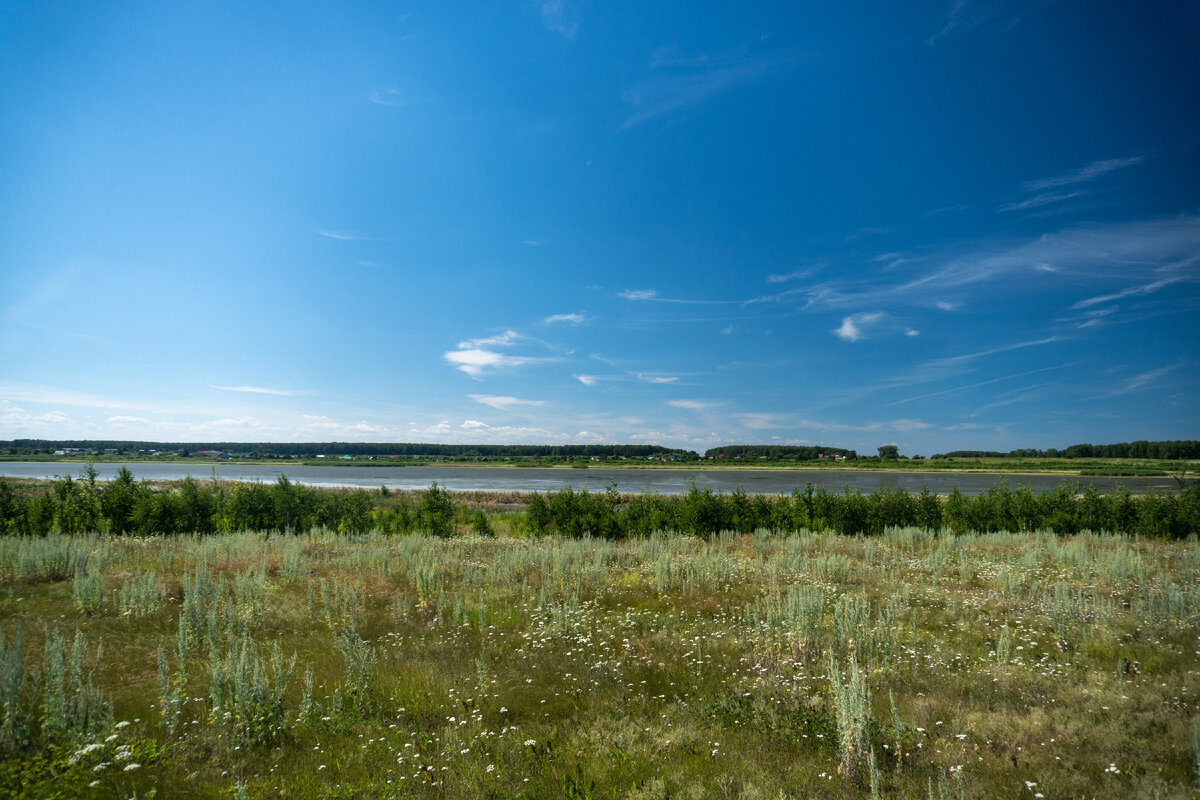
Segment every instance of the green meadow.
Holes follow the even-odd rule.
[[[893,526],[869,537],[807,531],[652,535],[619,539],[531,534],[499,513],[489,536],[461,526],[446,535],[329,532],[146,536],[87,534],[0,538],[0,797],[407,798],[1181,798],[1198,796],[1199,779],[1200,549],[1195,536],[1180,540],[1082,532],[1065,537],[1050,530],[980,533]]]

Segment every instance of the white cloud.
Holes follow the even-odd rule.
[[[60,388],[34,384],[14,383],[0,383],[0,398],[10,401],[55,405],[65,405],[85,407],[120,409],[130,407],[143,407],[139,404],[129,403],[116,399]]]
[[[1176,283],[1184,281],[1184,277],[1174,277],[1150,282],[1142,285],[1131,287],[1115,293],[1093,297],[1073,303],[1072,308],[1076,310],[1129,297],[1149,294]]]
[[[461,349],[476,347],[497,346],[510,346],[528,337],[513,330],[507,330],[494,336],[472,339],[461,342],[457,345]]]
[[[624,299],[639,301],[652,301],[660,303],[690,305],[739,305],[748,301],[732,299],[722,299],[718,300],[704,299],[671,298],[659,296],[658,292],[652,289],[632,290],[626,289],[617,294]]]
[[[654,384],[669,384],[678,382],[678,376],[670,376],[654,375],[642,373],[636,373],[636,377],[641,381]]]
[[[940,309],[947,312],[956,310],[963,304],[959,303],[940,300],[935,302],[935,306]]]
[[[887,405],[894,406],[916,401],[980,387],[1044,372],[1056,372],[1075,365],[1080,362],[1066,363],[998,377],[974,383],[926,393],[894,401]]]
[[[507,410],[520,406],[540,406],[544,405],[544,401],[540,400],[527,400],[509,396],[502,396],[475,394],[472,394],[468,396],[477,402],[502,411]]]
[[[248,386],[228,386],[210,385],[210,388],[223,391],[249,393],[279,396],[293,396],[297,394],[296,392],[271,388]]]
[[[478,377],[490,370],[509,369],[523,366],[545,360],[530,357],[514,356],[478,348],[466,348],[453,351],[447,351],[443,357],[456,368],[473,377]]]
[[[211,427],[238,428],[263,428],[263,423],[255,418],[246,416],[235,418],[223,418],[209,421],[206,425]]]
[[[956,252],[962,245],[952,246],[940,253],[922,257],[921,262],[934,264],[929,270],[899,283],[883,285],[865,282],[855,287],[829,281],[800,291],[810,308],[847,308],[902,303],[922,305],[932,302],[944,310],[954,310],[959,295],[974,285],[1004,281],[1003,291],[1041,292],[1044,285],[1031,280],[1011,281],[1013,275],[1025,278],[1036,274],[1048,280],[1051,276],[1040,271],[1040,265],[1051,265],[1056,271],[1052,279],[1097,282],[1143,278],[1149,282],[1192,270],[1200,248],[1200,215],[1183,215],[1172,218],[1098,225],[1083,225],[1048,234],[1020,243],[1010,243],[992,251]]]
[[[1056,176],[1044,179],[1027,182],[1023,186],[1030,191],[1040,191],[1075,184],[1089,182],[1115,170],[1136,165],[1144,160],[1141,156],[1127,157],[1095,161],[1081,168]]]
[[[815,267],[792,271],[785,274],[771,274],[766,277],[766,283],[783,283],[808,277],[818,270]]]
[[[510,369],[537,363],[545,363],[559,360],[555,358],[505,354],[489,348],[496,347],[510,347],[523,343],[536,343],[546,347],[545,343],[514,330],[509,329],[494,335],[460,341],[457,345],[458,349],[445,352],[443,357],[458,369],[473,377],[477,378],[490,370]]]
[[[1131,392],[1141,389],[1153,383],[1175,369],[1177,365],[1155,369],[1141,373],[1128,380],[1123,388],[1111,394]]]
[[[1001,205],[999,210],[1006,211],[1022,210],[1036,208],[1071,199],[1086,194],[1081,190],[1067,192],[1044,192],[1030,198]]]
[[[911,328],[905,328],[905,335],[911,337],[919,336],[921,331]]]
[[[723,59],[705,59],[658,58],[651,62],[651,68],[659,70],[653,77],[624,92],[622,98],[631,108],[632,114],[618,127],[618,131],[625,130],[664,114],[700,104],[719,94],[789,66],[796,60],[794,54],[786,53],[767,57]]]
[[[352,232],[319,229],[315,232],[324,237],[342,241],[359,241],[366,240],[369,238]]]
[[[880,321],[884,316],[882,312],[864,312],[843,318],[841,326],[833,331],[839,338],[849,342],[856,342],[865,335],[865,330]]]
[[[720,405],[720,403],[714,402],[696,400],[682,399],[668,401],[668,405],[679,408],[699,411],[715,407]]]
[[[373,91],[368,98],[370,102],[379,105],[396,107],[404,104],[401,92],[395,88],[386,88]]]
[[[574,325],[579,325],[586,321],[586,316],[582,313],[568,313],[564,314],[557,314],[546,317],[543,322],[547,324],[564,323],[568,323]]]
[[[541,10],[543,21],[547,29],[564,37],[569,40],[575,40],[579,25],[578,21],[569,21],[567,11],[563,0],[546,0],[542,5]]]
[[[151,424],[149,420],[143,417],[123,415],[109,416],[105,421],[109,423],[118,424]]]
[[[591,375],[574,375],[573,377],[586,386],[595,386],[600,380],[599,376]]]
[[[734,415],[745,427],[754,430],[762,430],[788,427],[792,424],[790,415],[769,413],[742,413]]]

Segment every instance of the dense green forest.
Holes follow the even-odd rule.
[[[1173,441],[1139,441],[1101,445],[1085,444],[1074,444],[1062,450],[1052,448],[1044,450],[1032,449],[1018,449],[1007,452],[987,451],[956,451],[932,455],[933,459],[950,458],[1126,458],[1169,460],[1200,459],[1200,441],[1191,440]]]
[[[698,458],[696,452],[653,445],[521,445],[406,443],[325,442],[321,443],[229,442],[159,442],[112,440],[59,440],[18,439],[0,442],[0,449],[25,453],[53,451],[59,449],[75,449],[100,451],[112,450],[127,453],[143,451],[178,452],[212,451],[266,458],[281,456],[349,455],[354,456],[404,456],[549,458],[634,457],[672,456]]]
[[[61,450],[122,455],[157,453],[193,455],[205,451],[264,459],[279,458],[312,458],[318,455],[334,456],[469,459],[522,459],[659,458],[665,460],[695,460],[754,459],[776,461],[815,461],[822,457],[861,458],[855,450],[832,446],[740,445],[726,445],[709,449],[702,456],[691,450],[639,444],[533,445],[331,442],[284,443],[270,442],[158,442],[123,440],[62,440],[16,439],[0,442],[0,452],[13,456],[43,454]],[[1200,459],[1200,440],[1140,441],[1098,445],[1083,443],[1060,449],[1018,449],[1006,452],[994,451],[958,450],[933,455],[931,459],[1051,459],[1118,458],[1165,460]],[[880,449],[893,451],[892,456],[900,455],[892,445]]]
[[[830,531],[847,534],[879,534],[889,527],[949,528],[957,533],[1050,530],[1063,534],[1086,530],[1115,532],[1180,539],[1200,533],[1200,482],[1176,493],[1133,496],[1126,489],[1105,493],[1064,481],[1056,490],[1035,493],[1026,486],[1011,487],[1003,480],[979,496],[965,496],[956,490],[946,498],[925,490],[917,495],[901,489],[831,492],[810,486],[789,496],[750,495],[740,490],[724,495],[694,488],[684,495],[622,495],[613,487],[601,494],[568,490],[522,496],[516,504],[524,509],[505,512],[505,523],[519,533],[618,538],[648,536],[660,530],[707,536],[724,531]],[[418,494],[373,490],[321,490],[293,483],[281,476],[275,484],[200,481],[190,478],[168,484],[138,482],[125,467],[113,481],[99,482],[89,466],[80,477],[30,483],[0,478],[0,532],[15,535],[102,533],[138,535],[256,531],[305,532],[323,530],[354,534],[378,531],[389,534],[491,532],[496,515],[471,506],[436,484]]]
[[[827,458],[837,455],[852,459],[857,457],[856,451],[837,447],[808,446],[756,445],[728,445],[707,450],[704,454],[706,458],[765,458],[771,460],[815,460],[822,456]]]

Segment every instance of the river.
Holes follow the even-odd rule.
[[[191,476],[197,479],[210,479],[214,471],[220,479],[256,482],[275,482],[280,474],[295,482],[312,486],[398,489],[403,490],[425,489],[435,482],[451,491],[552,492],[569,487],[576,490],[603,491],[613,482],[620,492],[673,494],[686,492],[692,487],[726,493],[740,488],[751,494],[786,494],[803,489],[808,482],[831,491],[857,489],[867,493],[877,488],[900,488],[916,493],[927,487],[938,494],[948,494],[956,487],[964,494],[976,496],[1006,477],[1010,486],[1027,485],[1036,492],[1055,489],[1065,477],[1060,475],[1034,474],[910,472],[862,470],[762,470],[667,468],[631,469],[592,467],[587,469],[557,468],[337,466],[268,465],[228,462],[198,464],[101,462],[94,465],[100,480],[112,479],[122,465],[128,467],[136,479],[173,480]],[[48,479],[67,475],[78,476],[84,465],[78,462],[0,462],[0,476]],[[1104,493],[1119,484],[1138,494],[1152,489],[1169,491],[1178,488],[1172,477],[1071,477],[1083,487],[1091,484]]]

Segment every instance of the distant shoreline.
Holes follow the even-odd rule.
[[[269,467],[304,466],[358,468],[382,467],[387,468],[459,469],[463,468],[584,470],[589,468],[632,471],[672,469],[755,471],[888,472],[919,474],[938,473],[1032,475],[1139,477],[1160,477],[1200,471],[1200,461],[1161,462],[1144,459],[1072,459],[1081,463],[1065,466],[1060,459],[1046,459],[1057,463],[1039,466],[1036,459],[996,459],[993,464],[984,459],[904,459],[892,460],[860,459],[841,462],[823,461],[761,461],[727,460],[649,461],[610,460],[566,463],[549,460],[526,461],[403,459],[380,458],[344,460],[340,458],[313,459],[285,458],[274,459],[190,457],[143,458],[105,455],[85,457],[76,454],[60,456],[0,455],[0,462],[53,463],[154,464],[205,467],[234,464]]]

